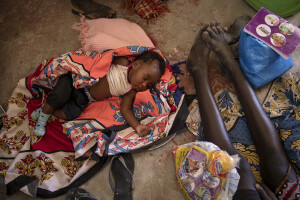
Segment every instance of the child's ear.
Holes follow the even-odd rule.
[[[139,60],[135,61],[132,65],[132,68],[135,69],[137,69],[140,65],[141,61]]]

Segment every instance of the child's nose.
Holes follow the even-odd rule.
[[[143,84],[143,88],[146,89],[147,87],[147,82],[144,82]]]
[[[147,81],[142,84],[144,90],[146,90],[150,88],[150,83],[148,83]]]

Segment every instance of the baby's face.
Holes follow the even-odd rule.
[[[131,83],[133,89],[139,92],[144,91],[145,91],[160,81],[161,75],[159,67],[159,61],[155,60],[150,63],[143,63],[145,62],[139,60],[134,63],[132,67],[132,72],[130,76],[129,75],[129,80]]]

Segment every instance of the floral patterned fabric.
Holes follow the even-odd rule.
[[[162,82],[152,91],[146,91],[136,97],[133,110],[138,120],[151,127],[152,131],[146,137],[140,138],[131,127],[126,124],[120,113],[121,97],[112,97],[107,100],[90,104],[78,119],[64,122],[52,117],[47,121],[46,134],[42,137],[38,137],[33,134],[36,121],[30,118],[32,111],[41,106],[48,93],[40,87],[31,88],[34,86],[40,86],[51,89],[57,77],[68,71],[72,71],[74,86],[78,88],[93,84],[93,81],[103,74],[102,70],[109,66],[112,56],[123,55],[135,55],[149,49],[141,47],[123,47],[125,48],[100,53],[72,52],[43,62],[32,75],[19,81],[12,95],[8,100],[9,106],[6,114],[3,118],[3,126],[0,131],[0,175],[3,175],[9,194],[19,190],[29,195],[49,198],[58,196],[63,194],[73,187],[77,187],[90,178],[102,168],[107,156],[132,151],[151,144],[168,135],[181,105],[184,95],[180,95],[176,89],[175,79],[171,70],[167,70],[166,82]],[[100,68],[90,66],[89,63],[98,63]],[[99,60],[104,58],[105,63],[100,64]]]
[[[293,166],[296,171],[300,171],[300,115],[299,111],[300,101],[300,87],[299,78],[296,77],[290,74],[285,74],[274,81],[266,98],[262,106],[267,114],[268,114],[278,130],[286,152],[290,161],[294,164]],[[251,166],[254,175],[257,181],[261,183],[262,179],[260,173],[259,159],[247,125],[247,121],[244,116],[242,108],[236,96],[228,91],[220,91],[215,95],[215,99],[219,108],[222,117],[230,138],[237,151],[246,157]],[[199,114],[199,110],[196,99],[191,104],[189,108],[191,112],[186,122],[189,129],[192,132],[197,136],[199,140],[203,140],[204,138],[201,132],[201,119]]]
[[[133,149],[139,148],[160,138],[166,136],[166,129],[170,123],[168,119],[171,109],[166,98],[168,94],[168,82],[171,78],[171,71],[167,68],[166,73],[161,77],[161,82],[156,85],[157,91],[147,91],[137,93],[133,107],[133,111],[137,119],[151,127],[152,132],[147,137],[139,138],[134,129],[127,125],[120,112],[120,106],[122,101],[122,97],[111,97],[104,101],[97,101],[90,104],[86,108],[77,119],[62,123],[62,125],[67,135],[72,141],[75,151],[76,158],[93,156],[93,158],[107,154],[111,155],[129,151]],[[42,87],[51,89],[60,75],[65,73],[71,71],[73,79],[73,84],[75,88],[93,85],[96,80],[102,77],[107,73],[112,61],[113,57],[120,56],[128,56],[133,57],[147,51],[151,50],[161,54],[159,50],[155,48],[134,46],[127,46],[111,50],[107,50],[100,53],[91,52],[91,53],[80,51],[67,53],[48,61],[41,67],[39,75],[31,79],[31,86],[33,94],[37,94],[36,88]],[[108,149],[107,145],[111,146]]]

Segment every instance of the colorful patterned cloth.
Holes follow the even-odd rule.
[[[125,123],[120,113],[121,97],[113,97],[103,101],[91,103],[81,115],[76,120],[63,122],[51,117],[48,121],[46,128],[46,134],[42,137],[35,136],[33,132],[36,122],[30,118],[32,111],[41,106],[47,95],[46,91],[51,89],[60,75],[71,71],[74,82],[74,87],[79,88],[94,84],[96,79],[103,76],[108,70],[113,56],[134,56],[150,49],[149,48],[134,46],[130,46],[118,49],[106,51],[101,53],[71,52],[55,58],[47,60],[40,65],[34,74],[19,81],[17,86],[9,100],[8,114],[3,117],[4,124],[0,133],[0,172],[5,178],[8,194],[20,190],[29,195],[49,198],[64,194],[72,187],[80,185],[101,169],[108,155],[112,155],[124,152],[129,152],[150,145],[169,134],[182,102],[183,97],[176,89],[175,79],[169,66],[161,81],[153,91],[146,91],[137,95],[133,109],[137,119],[151,127],[151,133],[140,139],[133,129]]]
[[[283,143],[284,147],[289,159],[293,165],[294,169],[299,172],[300,168],[300,114],[299,110],[300,102],[300,84],[299,79],[290,74],[286,74],[275,80],[263,104],[263,108],[270,117],[279,132],[279,135]],[[255,146],[250,135],[250,132],[247,126],[247,122],[244,116],[242,108],[236,96],[228,91],[220,91],[215,96],[215,98],[231,140],[237,151],[246,157],[251,166],[254,175],[257,181],[261,183],[262,179],[260,173],[259,159],[256,150]],[[199,110],[196,99],[191,104],[189,109],[191,111],[186,123],[190,131],[194,133],[202,141],[204,138],[201,132],[201,119],[199,114]]]
[[[126,7],[130,12],[135,11],[139,14],[141,18],[147,19],[156,18],[160,15],[159,14],[165,11],[170,12],[170,11],[168,8],[166,1],[162,0],[123,0],[123,7]]]

